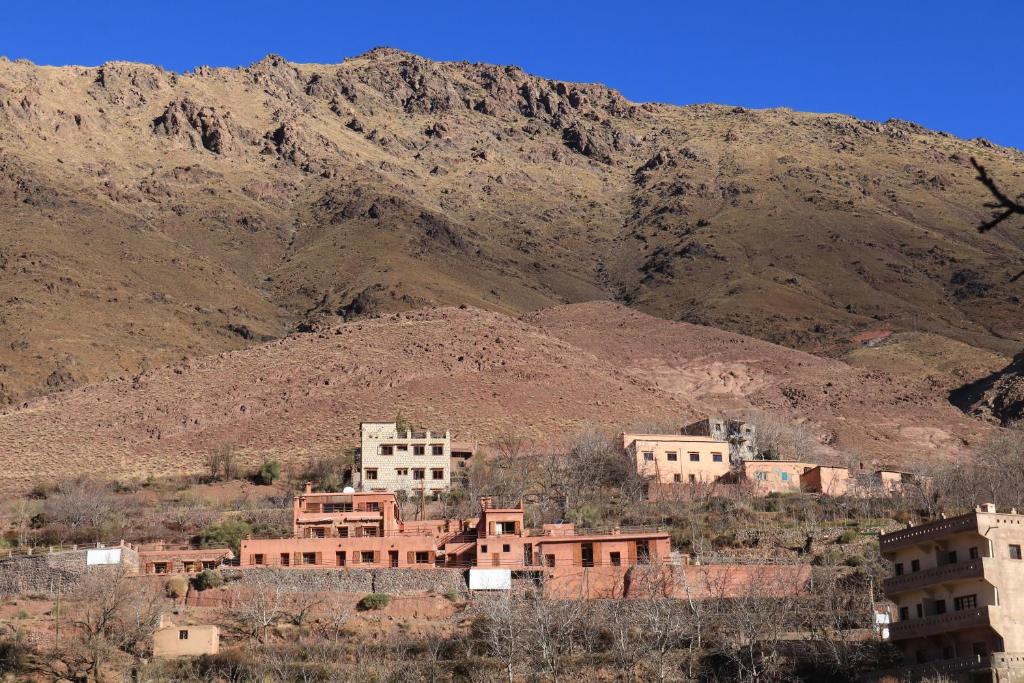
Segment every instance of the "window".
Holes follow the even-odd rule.
[[[674,462],[678,460],[678,454],[675,452],[667,452],[666,455],[668,461]]]
[[[408,476],[408,468],[396,468],[395,470],[396,476]]]
[[[978,547],[971,547],[969,550],[969,558],[972,559],[978,559],[979,557],[979,552]]]
[[[899,621],[905,621],[909,620],[909,608],[904,606],[899,608]]]
[[[943,659],[953,659],[955,656],[955,648],[952,646],[945,646],[943,649]]]
[[[442,456],[444,453],[444,445],[434,445],[430,448],[432,448],[432,455],[437,456]]]
[[[917,618],[922,618],[923,616],[923,604],[919,603],[916,606],[916,612]]]
[[[682,475],[677,473],[673,475],[673,481],[677,483],[681,482],[682,480]]]
[[[915,573],[920,571],[920,560],[914,559],[911,563],[911,573]]]
[[[545,562],[546,566],[551,567],[555,567],[555,555],[551,554],[545,555]]]
[[[935,610],[935,614],[942,614],[946,613],[946,601],[943,599],[937,599],[934,604]]]
[[[189,635],[189,631],[184,629],[180,630],[179,631],[179,640],[188,640]]]
[[[618,552],[610,552],[610,562],[612,566],[621,566],[621,554]]]
[[[217,567],[217,562],[213,561],[202,561],[202,568],[205,569],[213,570]]]
[[[280,564],[283,566],[290,566],[290,553],[280,553]]]
[[[699,453],[689,453],[689,458],[690,462],[698,462],[700,461],[700,457]]]
[[[444,480],[444,469],[439,468],[437,469],[432,469],[431,471],[433,480]]]
[[[720,453],[712,453],[712,456],[713,462],[722,462],[723,460],[723,455]]]
[[[323,505],[322,511],[325,513],[351,512],[353,510],[352,503],[327,503]]]
[[[396,450],[399,452],[407,452],[408,450],[408,445],[404,444],[400,444],[396,446]]]
[[[415,564],[430,564],[430,553],[425,551],[417,551],[415,554]]]
[[[1010,559],[1018,560],[1022,559],[1021,545],[1010,544],[1009,549],[1009,555]]]
[[[380,511],[380,502],[368,502],[365,506],[366,511]]]
[[[644,452],[643,455],[643,459],[646,461],[652,461],[654,460],[654,456],[653,452]]]
[[[958,561],[958,556],[957,551],[949,551],[947,554],[947,564],[956,564]]]
[[[502,547],[502,552],[506,553],[510,552],[510,544],[503,544]]]
[[[503,522],[495,522],[495,535],[508,534],[516,534],[516,523],[512,521],[507,521]]]
[[[368,564],[373,564],[375,560],[373,551],[360,551],[360,559],[361,563]]]
[[[340,538],[349,538],[349,526],[338,526],[337,529],[337,536]]]
[[[316,552],[304,552],[302,555],[302,563],[306,565],[316,565]]]
[[[154,573],[159,574],[166,574],[168,571],[168,567],[167,563],[154,563]]]
[[[767,477],[767,473],[763,472],[756,472],[755,477],[756,481],[766,481]]]
[[[954,611],[962,611],[966,609],[972,609],[977,607],[977,597],[975,593],[971,595],[962,596],[954,598]]]
[[[488,546],[486,545],[481,545],[480,548],[480,552],[483,554],[485,554],[489,551],[487,550]]]
[[[413,455],[421,456],[425,454],[425,446],[421,445],[417,445],[413,447]]]
[[[594,567],[594,549],[592,543],[583,543],[581,546],[581,562],[583,567]]]
[[[377,480],[378,476],[377,475],[377,469],[375,468],[365,469],[365,475],[367,480]]]
[[[413,468],[413,480],[421,480],[425,479],[425,468]]]
[[[263,554],[253,554],[253,565],[265,565],[265,558]]]
[[[638,564],[650,564],[650,553],[648,541],[636,541],[636,556]]]
[[[694,474],[690,474],[689,473],[688,478],[689,483],[696,483],[696,475]]]
[[[789,473],[787,472],[781,472],[780,475],[780,479],[785,482],[789,481]]]
[[[392,445],[380,445],[380,455],[393,455],[394,450]]]
[[[326,534],[324,527],[314,527],[310,529],[310,537],[317,538],[324,538]]]
[[[898,576],[902,576],[904,573],[904,567],[903,563],[896,563],[895,566],[895,575]]]
[[[337,566],[346,566],[347,560],[346,551],[336,551],[336,562]]]

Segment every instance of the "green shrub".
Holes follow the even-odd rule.
[[[261,466],[259,472],[258,477],[261,483],[265,485],[273,484],[280,476],[281,470],[281,465],[279,461],[275,460],[265,460]]]
[[[385,609],[390,601],[390,596],[382,593],[372,593],[363,597],[357,604],[357,608],[364,611]]]
[[[858,533],[853,530],[845,530],[838,536],[836,542],[839,544],[848,544],[854,542],[858,537]]]
[[[180,575],[170,577],[166,582],[165,587],[167,597],[176,598],[180,598],[186,596],[189,586],[189,582],[187,577]]]
[[[866,562],[865,558],[861,556],[857,555],[853,555],[845,559],[845,564],[850,567],[858,567],[863,566]]]
[[[240,541],[251,532],[251,527],[246,521],[230,517],[221,520],[204,528],[199,537],[201,547],[230,547],[237,557],[240,553]]]
[[[193,586],[199,591],[203,591],[208,589],[217,588],[224,584],[224,578],[220,573],[214,570],[204,569],[193,578]]]

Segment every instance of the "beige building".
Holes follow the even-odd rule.
[[[417,496],[421,492],[427,496],[435,496],[449,488],[451,480],[451,432],[438,433],[406,431],[400,434],[396,422],[363,422],[361,426],[361,447],[357,463],[358,487],[363,491],[405,491],[411,496]]]
[[[623,447],[629,458],[634,461],[639,474],[658,483],[713,483],[730,471],[729,443],[709,436],[660,434],[637,434],[623,433]]]
[[[764,495],[774,492],[778,493],[801,492],[801,478],[803,474],[817,467],[817,465],[800,461],[786,460],[747,460],[742,463],[743,479],[754,488],[755,492]]]
[[[219,627],[212,625],[175,625],[166,617],[162,616],[158,627],[153,636],[153,653],[156,658],[170,658],[186,656],[196,656],[217,654],[219,650]]]
[[[941,674],[952,680],[977,681],[1024,681],[1024,514],[997,512],[995,506],[987,503],[971,513],[901,530],[880,536],[880,553],[894,565],[894,574],[882,585],[887,596],[896,604],[897,620],[890,627],[890,639],[901,649],[908,669],[892,673],[907,677]]]

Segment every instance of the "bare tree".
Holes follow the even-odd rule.
[[[250,636],[265,643],[270,628],[286,616],[289,596],[285,577],[283,573],[271,569],[248,573],[245,588],[245,594],[234,609],[234,616]]]
[[[992,218],[978,227],[979,232],[987,232],[1014,215],[1024,215],[1024,203],[1010,198],[1000,189],[984,167],[972,156],[971,162],[978,174],[977,178],[992,194],[994,201],[985,205],[993,210]],[[1019,274],[1014,279],[1020,278]]]
[[[95,681],[101,681],[104,664],[113,653],[119,651],[138,656],[142,654],[143,645],[151,635],[159,622],[161,596],[155,589],[134,579],[125,564],[110,568],[94,569],[76,586],[71,596],[72,603],[71,622],[78,641],[62,645],[61,657],[68,665],[80,667],[85,676]]]
[[[472,607],[476,615],[474,626],[474,639],[488,655],[499,661],[507,677],[508,683],[514,683],[517,671],[525,652],[526,642],[522,628],[521,609],[522,599],[511,591],[502,591],[492,594],[481,596],[474,600]]]

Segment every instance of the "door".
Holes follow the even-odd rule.
[[[399,565],[399,554],[397,550],[389,551],[390,566],[396,569]]]

